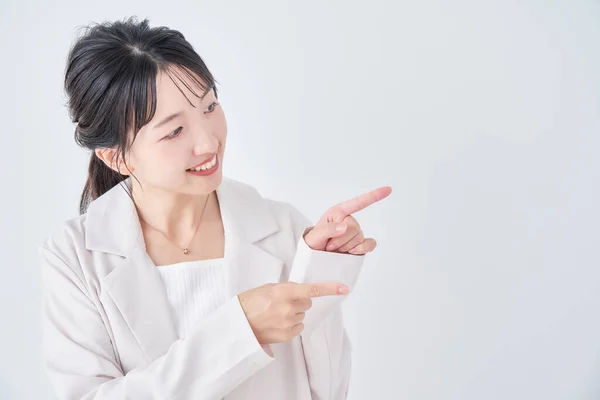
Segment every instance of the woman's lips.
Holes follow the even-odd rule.
[[[219,162],[219,158],[217,155],[215,162],[215,164],[210,168],[209,169],[196,171],[197,170],[186,170],[187,173],[198,176],[207,176],[212,174],[218,170],[220,164]]]
[[[192,167],[188,168],[188,170],[192,170],[207,163],[213,159],[217,154],[218,153],[213,153],[212,155],[200,163]]]

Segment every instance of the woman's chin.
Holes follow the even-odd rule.
[[[185,173],[192,176],[188,177],[186,186],[187,186],[189,194],[202,195],[215,190],[221,184],[223,176],[222,175],[221,168],[220,168],[211,174],[207,176],[197,176],[187,172]]]

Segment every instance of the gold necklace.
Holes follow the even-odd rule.
[[[197,232],[201,223],[204,213],[206,207],[211,194],[210,192],[207,196],[207,197],[202,210],[202,214],[199,221],[198,225],[195,230],[191,240],[187,247],[182,248],[183,252],[186,256],[189,252],[189,247],[190,247]],[[162,235],[173,244],[177,246],[179,248],[180,246],[174,242],[165,234],[161,231],[155,228],[144,220],[144,219],[140,217],[141,220],[147,225],[158,232]]]

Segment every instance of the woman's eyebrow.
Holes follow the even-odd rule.
[[[182,112],[177,112],[165,118],[152,127],[152,129],[156,129],[159,128],[174,119],[180,116]],[[207,94],[211,91],[213,87],[211,86],[206,89],[200,98],[201,101],[205,98]]]
[[[155,125],[154,125],[152,129],[156,129],[159,128],[167,123],[181,115],[181,112],[177,112],[177,113],[171,115],[167,117]]]

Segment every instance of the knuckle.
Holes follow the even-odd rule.
[[[285,328],[288,330],[293,330],[294,327],[297,323],[298,322],[291,318],[286,322]]]
[[[336,206],[329,208],[326,212],[326,221],[327,223],[334,222],[335,220],[335,216],[337,208],[336,209]]]
[[[307,299],[306,304],[306,309],[310,309],[312,306],[312,299],[308,298],[310,299]]]
[[[294,336],[291,328],[287,328],[281,332],[281,340],[282,342],[286,342],[293,338],[293,336]]]
[[[310,288],[310,295],[311,297],[315,297],[319,296],[320,292],[320,288],[318,286],[314,285],[313,284]]]
[[[302,300],[298,302],[298,307],[300,311],[305,311],[311,308],[312,304],[312,300],[309,298],[305,299],[302,299]]]
[[[288,302],[283,305],[282,310],[284,317],[287,317],[285,318],[292,316],[294,313],[294,308],[292,304]]]
[[[295,329],[294,327],[290,327],[290,328],[286,330],[285,335],[285,340],[288,341],[294,338],[295,336]]]

